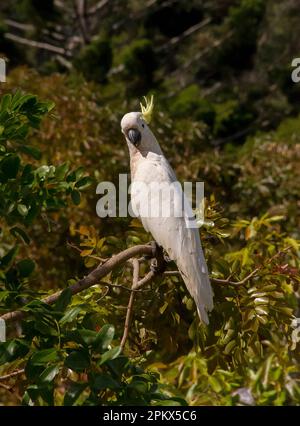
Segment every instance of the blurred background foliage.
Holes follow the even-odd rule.
[[[9,325],[7,343],[0,345],[0,375],[25,367],[25,373],[0,382],[0,404],[60,405],[83,404],[300,405],[299,347],[292,338],[299,311],[299,292],[300,84],[293,83],[291,62],[300,52],[300,14],[297,0],[254,0],[190,1],[162,0],[58,1],[10,0],[0,5],[0,53],[6,59],[9,72],[7,83],[1,84],[0,127],[0,308],[1,314],[21,307],[29,314],[23,322]],[[118,174],[129,172],[128,152],[120,131],[120,119],[124,113],[138,109],[139,98],[148,93],[155,93],[156,107],[152,128],[181,181],[205,181],[205,221],[200,231],[212,277],[220,281],[214,282],[215,304],[208,328],[199,325],[193,303],[178,276],[160,277],[137,295],[129,338],[123,354],[118,344],[122,335],[129,293],[120,288],[95,287],[71,298],[66,288],[105,258],[127,247],[151,240],[137,221],[126,218],[97,218],[95,209],[97,201],[96,184],[102,180],[118,183]],[[106,277],[107,284],[131,285],[131,268],[126,265]],[[35,300],[58,289],[66,289],[54,308]],[[140,273],[148,271],[146,261]]]

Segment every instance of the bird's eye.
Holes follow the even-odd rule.
[[[143,123],[142,125],[143,129],[145,126]]]

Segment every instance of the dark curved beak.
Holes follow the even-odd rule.
[[[127,137],[131,143],[135,146],[138,146],[141,140],[141,134],[139,130],[134,128],[130,128],[127,133]]]

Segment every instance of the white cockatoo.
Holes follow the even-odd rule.
[[[200,320],[208,325],[208,317],[207,312],[213,309],[213,294],[209,278],[208,271],[201,244],[198,228],[195,224],[191,207],[185,196],[173,170],[164,156],[159,144],[149,126],[153,109],[153,96],[149,103],[146,99],[146,106],[141,105],[141,112],[132,112],[125,114],[121,121],[121,129],[126,139],[130,155],[131,181],[131,204],[133,212],[139,217],[146,231],[151,233],[156,243],[166,251],[170,259],[175,261],[188,290],[195,301]],[[147,192],[149,186],[153,189]],[[160,192],[159,188],[163,188]]]

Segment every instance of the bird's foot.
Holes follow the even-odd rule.
[[[152,249],[152,261],[150,267],[151,271],[155,273],[156,274],[160,274],[164,272],[166,268],[166,262],[164,257],[163,248],[158,245],[155,241],[150,242]]]

